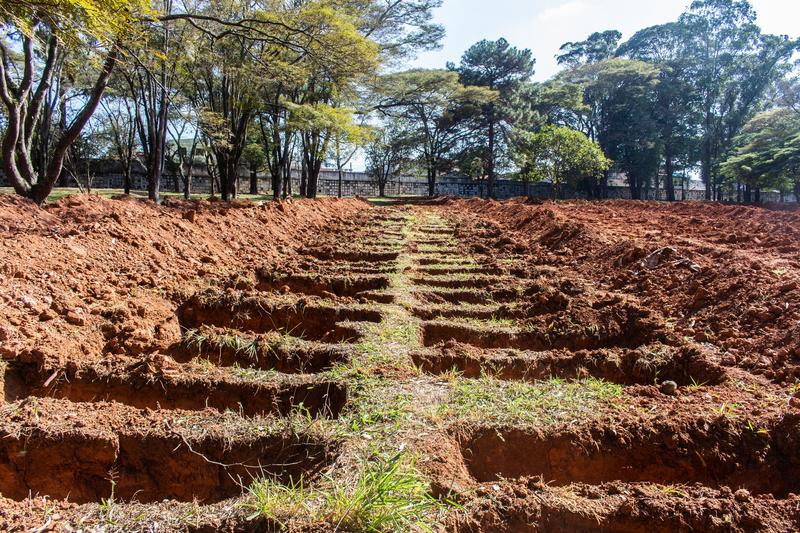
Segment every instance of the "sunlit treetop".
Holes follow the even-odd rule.
[[[134,22],[149,12],[149,3],[145,0],[3,0],[0,4],[0,17],[6,30],[16,30],[28,34],[32,33],[37,25],[44,24],[66,41],[76,38],[80,35],[87,35],[104,42],[116,39],[130,31]]]

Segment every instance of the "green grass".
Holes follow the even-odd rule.
[[[454,318],[440,315],[434,318],[434,321],[440,322],[444,322],[467,325],[478,328],[505,329],[514,329],[517,325],[517,321],[513,319],[494,317],[484,318],[458,317]]]
[[[446,504],[429,497],[427,484],[416,470],[413,463],[402,452],[386,458],[376,456],[365,463],[354,479],[335,479],[325,476],[314,489],[307,488],[302,480],[283,485],[269,478],[257,480],[248,487],[246,500],[243,507],[251,511],[250,520],[263,517],[283,527],[292,518],[309,518],[315,521],[323,521],[342,531],[384,532],[431,531]]]
[[[450,419],[454,417],[480,423],[488,422],[497,425],[526,424],[554,424],[590,417],[598,412],[601,406],[609,406],[613,400],[622,394],[622,386],[593,378],[574,380],[553,379],[531,383],[506,381],[486,377],[479,379],[451,379],[451,392],[449,400],[441,405],[437,414],[440,418]]]

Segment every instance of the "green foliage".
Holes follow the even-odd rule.
[[[478,121],[478,131],[467,140],[466,157],[462,164],[469,165],[476,152],[481,152],[488,179],[487,195],[491,196],[497,163],[507,167],[505,158],[508,154],[509,139],[512,126],[521,127],[530,125],[536,116],[532,113],[527,83],[534,72],[535,61],[529,49],[520,50],[514,47],[505,39],[501,38],[496,41],[483,40],[470,47],[463,55],[458,70],[461,82],[467,85],[478,86],[497,91],[498,97],[489,101],[484,105]],[[456,69],[455,65],[447,65],[451,69]]]
[[[486,87],[465,86],[460,82],[458,73],[452,71],[417,69],[384,76],[379,80],[375,89],[379,96],[378,109],[388,118],[402,122],[409,133],[418,139],[417,147],[426,170],[431,194],[438,173],[447,168],[448,159],[458,145],[473,134],[483,106],[496,99],[499,93]]]
[[[417,138],[416,139],[414,133],[403,128],[403,123],[390,121],[383,126],[375,130],[373,139],[366,148],[366,172],[378,186],[380,196],[384,195],[386,186],[392,178],[396,177],[409,164]]]
[[[534,133],[521,131],[516,133],[517,161],[521,168],[521,174],[524,178],[534,181],[548,180],[558,189],[564,183],[573,183],[578,179],[585,176],[595,176],[609,168],[611,163],[604,155],[598,144],[589,140],[583,133],[569,128],[549,125]]]
[[[269,478],[254,481],[248,488],[247,501],[243,506],[252,512],[251,519],[263,516],[283,527],[290,518],[321,520],[343,531],[387,532],[417,530],[432,530],[431,526],[444,504],[428,496],[428,486],[416,470],[413,463],[401,452],[388,458],[376,457],[366,462],[355,478],[347,482],[326,477],[313,489],[307,488],[302,481],[292,481],[287,484],[281,484]]]
[[[69,46],[77,46],[88,37],[102,41],[107,45],[125,35],[131,34],[136,20],[150,13],[150,3],[145,0],[56,0],[52,1],[32,0],[15,0],[0,3],[0,18],[3,24],[11,26],[27,35],[33,35],[39,25],[44,25],[51,31],[58,34]]]
[[[557,57],[558,63],[564,65],[571,67],[576,67],[582,64],[593,64],[613,57],[622,34],[618,31],[614,30],[597,32],[590,35],[585,41],[577,42],[568,42],[561,46],[560,51],[563,53]]]
[[[721,164],[720,173],[755,188],[773,188],[786,190],[800,181],[800,114],[786,108],[779,108],[755,115],[745,126],[740,134],[733,141],[734,149],[730,156]]]
[[[691,89],[698,99],[701,174],[707,188],[708,199],[719,184],[718,164],[730,148],[734,137],[758,108],[768,87],[784,74],[787,62],[799,44],[784,36],[764,35],[756,24],[756,14],[749,2],[741,0],[696,0],[680,18],[676,27],[688,68]]]
[[[607,156],[615,161],[618,168],[626,173],[633,197],[638,199],[643,183],[655,174],[660,156],[656,122],[654,117],[651,96],[653,91],[658,85],[661,69],[654,64],[621,58],[613,58],[594,63],[589,63],[564,72],[558,77],[561,83],[575,85],[581,88],[583,95],[582,105],[574,111],[588,127],[586,132],[592,139],[596,139]]]
[[[329,135],[338,135],[350,142],[361,143],[370,136],[370,130],[353,122],[354,110],[346,108],[333,106],[325,103],[317,102],[310,104],[300,104],[287,101],[283,103],[289,112],[289,126],[302,130],[318,130],[325,131]]]
[[[445,417],[455,417],[484,422],[488,421],[499,426],[511,424],[553,424],[597,414],[599,406],[610,403],[622,394],[622,386],[593,378],[570,381],[555,379],[531,383],[521,382],[510,382],[486,377],[479,379],[456,379],[451,382],[451,398],[440,407],[439,415]]]

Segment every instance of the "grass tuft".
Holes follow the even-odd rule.
[[[427,484],[415,469],[413,461],[400,452],[388,458],[376,457],[366,463],[355,480],[342,480],[325,477],[315,489],[308,489],[302,481],[281,484],[270,478],[257,479],[248,487],[245,508],[252,511],[248,519],[263,517],[285,528],[287,521],[293,518],[323,521],[343,531],[385,532],[430,531],[448,504],[430,497]]]
[[[553,379],[531,383],[523,382],[510,382],[487,377],[479,379],[462,379],[452,376],[448,381],[451,388],[450,398],[439,407],[438,414],[442,419],[455,417],[478,422],[490,421],[498,425],[521,424],[555,424],[578,418],[593,416],[602,404],[607,404],[622,394],[622,386],[594,378],[573,380]]]

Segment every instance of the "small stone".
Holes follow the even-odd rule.
[[[734,496],[737,501],[742,502],[746,502],[750,500],[751,496],[749,491],[745,489],[740,489],[735,492]]]
[[[57,315],[53,310],[48,308],[41,312],[39,316],[40,321],[49,321],[54,319],[58,316]]]
[[[194,223],[196,218],[196,211],[194,210],[191,210],[184,212],[182,216],[183,218],[184,219],[192,223]]]
[[[20,296],[19,301],[26,307],[30,309],[35,309],[38,305],[37,300],[25,294]]]
[[[661,392],[666,395],[673,396],[675,395],[678,387],[677,383],[673,381],[664,381],[660,387]]]
[[[83,326],[86,322],[84,317],[80,314],[74,311],[69,311],[66,315],[65,319],[69,324],[79,326]]]

